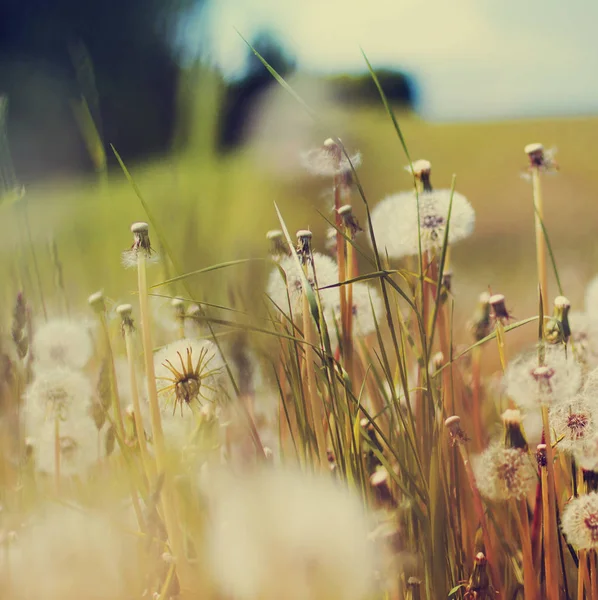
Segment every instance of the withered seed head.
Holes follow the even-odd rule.
[[[502,294],[493,294],[488,300],[489,304],[491,308],[493,318],[498,321],[505,322],[510,320],[511,316],[506,307],[505,300],[505,296]]]
[[[468,439],[466,435],[462,429],[460,425],[461,418],[455,415],[450,417],[445,420],[445,425],[447,428],[452,439],[453,445],[467,441]]]
[[[88,297],[88,303],[95,311],[99,313],[104,312],[106,308],[104,296],[102,291],[99,291],[92,294]]]
[[[267,232],[266,237],[270,243],[270,252],[274,257],[285,256],[290,256],[290,251],[288,246],[285,242],[283,232],[280,230],[271,230]]]
[[[547,447],[546,443],[537,445],[536,460],[540,468],[547,466],[547,453],[546,455]]]

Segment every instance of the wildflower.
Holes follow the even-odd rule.
[[[477,487],[482,495],[491,500],[498,501],[524,497],[537,479],[536,471],[527,452],[519,448],[507,448],[499,444],[492,444],[486,450],[476,457],[473,464]]]
[[[134,242],[130,249],[122,253],[122,263],[125,268],[135,268],[138,264],[138,256],[140,252],[148,263],[158,262],[159,257],[152,247],[150,242],[149,233],[149,227],[147,223],[141,222],[136,222],[131,225],[131,231],[134,237]]]
[[[82,323],[67,319],[52,319],[39,327],[34,336],[33,349],[37,367],[43,369],[55,367],[66,367],[74,369],[81,369],[89,362],[93,353],[93,344],[88,328]]]
[[[208,401],[212,401],[217,393],[218,382],[218,375],[222,370],[223,362],[216,348],[212,342],[205,340],[182,339],[168,345],[155,354],[154,361],[158,390],[162,395],[164,402],[173,406],[173,415],[179,403],[182,415],[183,403],[191,408],[202,399]]]
[[[267,286],[267,294],[274,304],[281,310],[286,312],[289,306],[289,299],[292,313],[296,316],[302,315],[302,279],[295,257],[291,256],[282,258],[279,265],[286,277],[286,283],[278,267],[271,272]],[[338,268],[334,259],[319,253],[313,253],[313,268],[310,267],[307,278],[310,284],[314,287],[314,278],[313,271],[315,271],[319,288],[338,283]]]
[[[560,440],[558,446],[564,451],[571,451],[586,439],[592,436],[596,429],[596,418],[595,413],[587,399],[582,396],[578,396],[569,404],[561,404],[550,408],[549,416],[550,422],[550,427],[554,430],[557,440]]]
[[[120,598],[133,597],[136,592],[136,577],[140,575],[134,538],[127,531],[132,526],[125,527],[103,513],[87,513],[80,507],[73,508],[57,504],[38,511],[20,531],[18,538],[2,557],[2,562],[10,573],[10,591],[3,587],[3,597],[14,598],[43,598],[47,600],[62,600],[66,598]]]
[[[56,418],[67,419],[71,408],[83,405],[87,406],[91,403],[92,393],[92,386],[87,377],[78,371],[62,367],[58,367],[36,372],[35,378],[26,390],[25,396],[27,404],[35,404],[50,419]]]
[[[338,143],[329,138],[325,141],[321,147],[310,150],[302,155],[302,164],[308,171],[315,175],[332,177],[345,174],[351,171],[351,163],[355,169],[361,164],[361,155],[356,153],[347,157]]]
[[[561,521],[562,530],[570,544],[576,548],[585,550],[598,549],[598,493],[592,491],[591,493],[579,496],[571,500],[564,508]]]
[[[505,373],[504,382],[507,395],[521,408],[532,411],[543,403],[550,405],[569,402],[577,393],[581,384],[581,369],[579,364],[559,347],[545,347],[544,365],[538,366],[538,356],[537,352],[528,353],[520,356],[510,363]]]
[[[211,566],[216,583],[224,595],[240,599],[286,600],[356,600],[367,597],[371,592],[374,557],[371,543],[367,541],[369,528],[359,500],[331,479],[285,471],[268,470],[256,473],[244,478],[219,482],[208,489],[212,512],[206,555],[211,557]]]
[[[416,196],[414,192],[403,192],[384,198],[372,211],[371,222],[379,246],[385,249],[390,257],[399,258],[419,254],[418,230],[421,231],[421,243],[422,251],[437,252],[442,246],[446,230],[451,194],[451,190],[435,190],[419,194],[419,221]],[[475,219],[475,213],[467,198],[454,191],[448,238],[449,245],[469,236],[473,230]]]

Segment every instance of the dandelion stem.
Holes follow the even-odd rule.
[[[146,256],[144,251],[137,251],[139,304],[145,367],[147,382],[151,422],[156,463],[158,474],[164,476],[164,486],[161,496],[164,518],[172,552],[177,558],[179,566],[184,562],[184,548],[177,523],[170,478],[167,468],[167,457],[157,393],[153,355],[153,345],[150,324],[146,267]]]
[[[557,561],[558,557],[556,544],[558,543],[558,532],[556,522],[555,481],[553,447],[552,449],[547,405],[542,402],[542,415],[546,449],[546,467],[542,467],[543,501],[544,541],[544,550],[547,588],[547,598],[557,600],[559,596],[558,565]]]
[[[481,496],[476,484],[475,477],[469,458],[468,453],[463,443],[457,443],[459,451],[472,493],[474,508],[482,530],[486,554],[492,577],[492,581],[495,589],[499,591],[500,597],[503,597],[502,592],[502,581],[500,577],[492,542],[490,537],[482,500]]]
[[[61,455],[60,432],[60,419],[57,414],[54,419],[54,464],[55,468],[54,470],[55,488],[57,495],[60,495],[60,469]]]
[[[533,561],[530,532],[529,525],[527,500],[523,498],[518,501],[518,505],[513,512],[516,522],[520,537],[523,559],[524,585],[524,596],[525,600],[538,600],[537,581]]]
[[[577,593],[577,600],[584,600],[584,583],[587,573],[587,558],[585,550],[579,550],[579,566],[578,570]]]
[[[321,402],[318,397],[317,385],[314,371],[315,355],[314,349],[315,339],[307,294],[303,292],[303,333],[305,341],[305,364],[309,402],[309,411],[311,415],[316,438],[317,451],[321,469],[325,468],[327,461],[327,455],[326,438],[323,426],[323,407]]]
[[[353,288],[351,283],[346,285],[346,301],[345,320],[343,323],[343,328],[345,363],[345,367],[351,381],[353,381],[354,370],[353,357]],[[356,258],[353,246],[350,243],[346,245],[346,280],[351,280],[357,276],[357,269]],[[345,227],[345,232],[347,236],[352,236],[349,227]]]
[[[546,314],[548,293],[547,280],[546,243],[542,226],[544,219],[543,203],[539,167],[535,166],[532,169],[532,181],[533,197],[535,208],[535,227],[536,245],[537,265],[538,277],[542,298],[542,304],[544,308],[544,314]]]
[[[482,449],[483,445],[482,423],[480,401],[481,359],[482,348],[478,346],[472,350],[472,415],[473,421],[475,442],[478,449]]]
[[[155,477],[155,466],[148,452],[142,415],[137,381],[137,376],[134,361],[134,357],[132,333],[130,327],[124,326],[124,335],[127,360],[131,390],[131,395],[133,404],[135,425],[136,429],[142,463],[149,482]]]

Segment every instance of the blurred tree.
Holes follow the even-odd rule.
[[[21,181],[91,168],[92,164],[73,114],[72,101],[85,96],[90,111],[106,143],[113,143],[127,159],[165,150],[169,145],[175,120],[175,102],[178,67],[171,45],[181,13],[192,5],[202,4],[202,0],[4,0],[0,4],[0,91],[9,97],[8,133],[16,172]]]
[[[252,51],[248,48],[247,70],[241,79],[230,82],[225,93],[221,110],[221,122],[219,136],[219,149],[226,150],[236,146],[242,142],[248,117],[265,91],[273,85],[278,85],[272,76],[256,57]],[[251,44],[270,65],[281,75],[285,78],[295,70],[295,59],[284,47],[278,37],[270,31],[262,31],[255,36]]]

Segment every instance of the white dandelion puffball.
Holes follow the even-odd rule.
[[[585,438],[582,443],[575,445],[573,449],[573,452],[577,465],[583,469],[590,471],[598,471],[598,432],[594,431],[593,435]]]
[[[52,319],[38,328],[33,337],[33,352],[36,362],[36,368],[47,369],[53,367],[69,367],[75,369],[81,369],[89,362],[93,353],[93,344],[88,327],[84,324],[73,320],[63,319]]]
[[[79,371],[63,367],[58,367],[36,372],[33,382],[26,388],[25,397],[27,404],[34,404],[51,419],[57,416],[61,418],[68,418],[69,412],[73,406],[81,406],[88,407],[91,403],[93,391],[89,379]]]
[[[514,498],[523,498],[537,481],[536,469],[528,453],[519,448],[506,448],[500,444],[492,444],[483,452],[474,459],[473,464],[477,487],[482,495],[491,500],[502,501]]]
[[[169,344],[157,352],[154,356],[156,382],[163,410],[178,411],[179,415],[185,404],[193,409],[205,401],[212,402],[218,393],[223,375],[224,362],[215,345],[210,340],[198,340],[185,338]]]
[[[579,496],[571,500],[564,508],[561,521],[562,530],[570,544],[578,549],[591,550],[598,549],[598,493],[592,491],[591,493]]]
[[[359,336],[366,336],[376,331],[376,321],[380,325],[383,314],[383,304],[381,296],[376,289],[364,283],[357,282],[352,285],[352,308],[354,332]],[[336,347],[337,341],[335,333],[337,328],[341,330],[341,323],[340,296],[338,287],[321,291],[322,302],[327,308],[324,315],[331,341]]]
[[[254,473],[246,477],[217,482],[208,492],[212,514],[206,554],[211,557],[213,576],[222,593],[240,600],[356,600],[368,597],[371,592],[373,561],[373,544],[367,540],[368,524],[359,501],[338,483],[330,479],[285,471],[272,470]]]
[[[58,425],[60,448],[60,473],[65,476],[83,475],[104,455],[102,447],[99,455],[98,442],[98,431],[91,415],[89,405],[77,404],[71,408],[67,418],[60,419]],[[37,471],[49,474],[54,473],[56,467],[54,453],[56,424],[54,418],[49,418],[36,406],[26,406],[24,412],[26,429],[33,445],[35,467]]]
[[[582,377],[581,367],[569,353],[565,353],[564,349],[560,347],[546,347],[544,365],[538,367],[538,352],[534,351],[521,355],[509,364],[504,376],[505,393],[522,409],[533,411],[542,403],[550,405],[570,402],[576,395],[580,388]]]
[[[422,251],[440,250],[444,241],[451,195],[451,190],[435,190],[419,193],[419,222],[416,196],[414,192],[402,192],[385,198],[372,210],[371,221],[377,244],[381,253],[387,252],[390,257],[399,258],[415,255],[419,253],[418,226],[421,231]],[[475,222],[475,212],[468,200],[461,194],[454,192],[449,228],[448,241],[451,245],[471,235]]]
[[[361,156],[359,152],[349,155],[350,163],[340,146],[330,139],[325,141],[321,147],[310,150],[301,155],[301,163],[309,172],[315,175],[331,177],[352,171],[351,170],[351,163],[355,169],[361,165]]]
[[[10,591],[6,600],[25,600],[36,598],[47,600],[63,600],[69,598],[85,598],[89,600],[121,599],[133,597],[135,593],[135,578],[139,576],[135,538],[102,514],[86,514],[82,509],[63,506],[50,506],[42,513],[36,514],[19,533],[17,538],[6,552],[3,560],[10,571]]]
[[[598,366],[598,305],[597,312],[593,317],[587,312],[571,311],[568,316],[571,332],[571,346],[576,358],[583,366],[592,368]]]
[[[558,448],[565,452],[570,452],[582,444],[587,439],[592,437],[596,430],[596,408],[589,403],[583,396],[579,396],[570,403],[559,404],[549,409],[549,420],[550,426],[557,440],[562,437],[558,443]]]
[[[301,276],[295,256],[285,257],[280,261],[279,266],[274,268],[270,274],[267,285],[267,295],[278,308],[286,314],[289,312],[289,300],[293,315],[297,317],[301,316],[303,311],[302,294],[303,289]],[[338,283],[338,268],[336,262],[328,256],[318,253],[313,254],[315,272],[319,288]],[[308,271],[308,280],[313,287],[315,283],[311,266]],[[284,271],[287,281],[286,285],[279,267]]]

